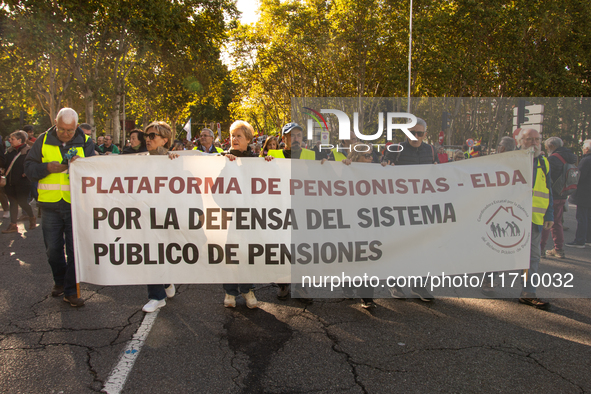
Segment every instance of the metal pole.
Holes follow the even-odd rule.
[[[408,101],[407,112],[410,113],[411,111],[411,72],[412,38],[412,16],[413,2],[414,1],[410,0],[410,11],[409,34],[409,44],[408,67]]]

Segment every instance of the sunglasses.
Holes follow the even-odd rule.
[[[145,133],[145,136],[151,140],[153,140],[157,137],[155,136],[159,136],[161,135],[153,132],[150,133]]]
[[[369,159],[367,158],[372,158],[372,154],[368,153],[366,154],[362,154],[361,153],[360,158]]]
[[[415,136],[419,137],[423,137],[425,134],[425,132],[423,131],[411,131],[411,133]]]

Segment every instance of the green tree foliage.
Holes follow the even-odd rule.
[[[20,90],[28,99],[37,98],[40,106],[54,119],[56,111],[64,105],[74,106],[81,114],[81,120],[97,125],[101,130],[110,125],[117,139],[124,95],[130,94],[126,103],[134,111],[133,115],[145,118],[145,109],[149,110],[147,115],[174,123],[187,112],[189,103],[220,82],[215,79],[219,68],[226,69],[219,60],[221,48],[226,39],[227,23],[236,17],[235,4],[230,0],[187,0],[180,2],[165,0],[134,0],[123,2],[112,0],[91,0],[86,2],[41,0],[7,0],[3,9],[2,29],[3,35],[2,46],[7,59],[1,58],[0,63],[10,62],[19,65],[11,74],[12,83],[0,82],[0,86],[18,86],[14,80],[26,81]],[[20,105],[14,100],[10,100],[13,106]]]
[[[446,139],[446,144],[461,144],[470,136],[494,146],[499,138],[510,133],[512,126],[512,109],[516,102],[508,97],[587,96],[591,93],[590,70],[591,23],[587,17],[591,4],[590,0],[513,0],[492,0],[484,2],[472,0],[415,0],[413,6],[413,59],[411,90],[413,97],[492,97],[479,102],[450,100],[430,107],[430,130],[439,130],[442,110],[450,112],[453,120]],[[389,0],[314,0],[294,1],[262,0],[261,17],[255,26],[241,26],[233,32],[234,77],[240,93],[232,108],[233,114],[246,118],[271,132],[290,119],[290,97],[405,97],[407,88],[409,17],[409,3]],[[588,126],[583,115],[577,125],[578,138],[583,137]],[[551,131],[559,134],[563,132],[559,126]],[[413,106],[413,111],[425,109]]]

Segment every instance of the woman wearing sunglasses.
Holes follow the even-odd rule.
[[[172,129],[167,123],[160,121],[155,121],[150,124],[144,129],[144,133],[147,149],[150,155],[166,155],[171,145],[172,133]],[[160,284],[148,285],[148,292],[149,302],[141,309],[148,313],[153,312],[166,305],[166,298],[172,298],[175,294],[175,288],[174,284],[167,285]]]

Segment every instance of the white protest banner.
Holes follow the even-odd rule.
[[[391,275],[461,274],[528,268],[532,202],[532,156],[529,152],[519,151],[442,165],[398,166],[358,163],[347,166],[342,163],[276,159],[268,163],[262,158],[239,158],[231,163],[226,157],[182,156],[172,161],[166,156],[105,156],[85,158],[72,162],[70,177],[78,281],[104,285],[167,283],[275,283],[300,282],[302,275],[360,274],[369,272],[382,278]]]

